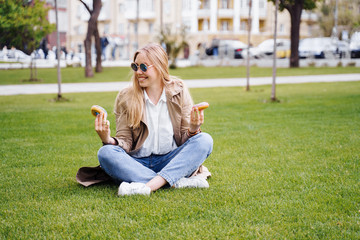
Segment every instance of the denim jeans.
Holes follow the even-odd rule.
[[[169,153],[162,155],[150,155],[149,157],[141,158],[134,158],[124,151],[121,147],[113,145],[105,145],[98,150],[98,157],[101,168],[118,183],[122,181],[129,182],[137,182],[146,183],[156,176],[158,175],[164,178],[169,184],[171,186],[182,177],[189,177],[205,160],[211,153],[213,148],[213,139],[208,133],[200,133],[190,138],[182,145]]]

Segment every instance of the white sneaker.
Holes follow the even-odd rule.
[[[119,187],[118,191],[118,195],[122,196],[127,195],[134,195],[136,194],[145,195],[149,196],[151,192],[151,189],[143,183],[133,182],[132,183],[122,182]]]
[[[209,185],[206,179],[199,176],[191,176],[193,177],[186,178],[184,177],[178,180],[174,185],[175,188],[209,188]]]

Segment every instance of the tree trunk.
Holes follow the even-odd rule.
[[[291,48],[290,63],[290,67],[293,68],[298,68],[299,66],[299,56],[298,51],[300,35],[300,30],[301,16],[303,8],[304,1],[295,1],[294,5],[290,6],[288,9],[289,12],[291,17]]]
[[[249,2],[248,23],[248,39],[247,58],[247,62],[246,67],[247,71],[246,78],[246,91],[250,91],[250,52],[251,38],[251,34],[252,20],[251,16],[252,6],[252,0],[250,0]]]
[[[98,72],[102,72],[102,57],[101,59],[102,53],[100,37],[97,24],[96,22],[96,28],[94,32],[95,43],[96,55],[96,66],[95,71]]]
[[[93,77],[94,75],[92,67],[91,54],[91,40],[92,34],[91,34],[93,30],[92,31],[92,26],[90,23],[90,18],[88,25],[88,30],[86,38],[84,41],[85,51],[85,77]]]
[[[34,60],[32,56],[31,58],[30,67],[30,79],[28,80],[33,81],[34,78],[33,73],[33,64]]]
[[[97,26],[97,21],[102,5],[101,0],[93,0],[93,10],[90,10],[86,4],[81,0],[80,0],[84,5],[90,13],[90,17],[88,21],[88,28],[86,38],[84,41],[85,51],[86,60],[85,73],[85,77],[93,77],[94,75],[92,67],[91,54],[92,36],[95,36],[95,41],[99,41],[99,47],[95,48],[100,50],[100,54],[97,51],[97,60],[100,55],[100,63],[98,60],[97,63],[97,67],[99,63],[101,67],[101,51],[100,40],[96,40],[96,37],[95,32],[97,32],[97,36],[99,36]]]
[[[276,70],[277,64],[276,66],[277,52],[277,33],[278,15],[278,8],[279,4],[278,0],[275,0],[275,12],[274,37],[273,56],[273,77],[272,86],[271,97],[271,101],[273,102],[277,101],[276,96]]]

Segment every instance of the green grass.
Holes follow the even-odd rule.
[[[116,92],[109,93],[65,94],[72,101],[59,103],[48,101],[56,95],[0,96],[1,108],[0,119],[1,127],[0,170],[0,239],[360,239],[360,82],[344,83],[319,83],[296,85],[281,85],[277,87],[277,95],[282,103],[264,103],[270,96],[270,86],[252,87],[252,92],[246,92],[241,88],[191,89],[195,102],[208,101],[211,107],[205,111],[206,119],[202,129],[214,137],[214,151],[204,164],[212,173],[209,189],[165,189],[157,191],[149,197],[138,196],[116,197],[117,185],[106,184],[85,188],[76,183],[75,176],[77,169],[82,166],[94,166],[98,164],[96,154],[101,144],[93,127],[94,118],[90,114],[90,105],[99,104],[111,112]],[[111,128],[115,129],[114,118],[111,114]]]
[[[94,78],[85,78],[84,73],[84,68],[64,68],[61,70],[62,82],[65,83],[90,82],[103,82],[126,81],[128,82],[132,73],[129,67],[113,67],[109,68],[103,68],[103,73],[95,73]],[[178,68],[169,72],[173,75],[178,76],[184,79],[234,78],[242,78],[246,77],[246,67],[189,67],[185,68]],[[283,68],[277,68],[277,76],[317,75],[324,74],[360,73],[360,68],[354,67],[319,67],[296,68],[295,69]],[[0,70],[0,85],[11,84],[28,84],[28,81],[23,81],[30,78],[30,69],[14,69],[12,70]],[[57,71],[56,67],[51,69],[37,69],[37,74],[41,82],[31,82],[34,83],[57,83]],[[251,67],[250,73],[251,77],[257,77],[272,76],[272,68]]]

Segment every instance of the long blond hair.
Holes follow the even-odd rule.
[[[129,124],[129,126],[135,128],[139,127],[143,112],[144,112],[144,101],[143,88],[139,84],[135,71],[131,79],[132,83],[132,87],[129,87],[124,96],[119,104],[126,107],[127,120]],[[159,44],[151,43],[142,48],[135,52],[133,59],[134,63],[137,57],[140,53],[145,55],[153,66],[158,71],[163,82],[165,87],[174,77],[169,75],[168,66],[168,58],[167,54],[163,48]]]

